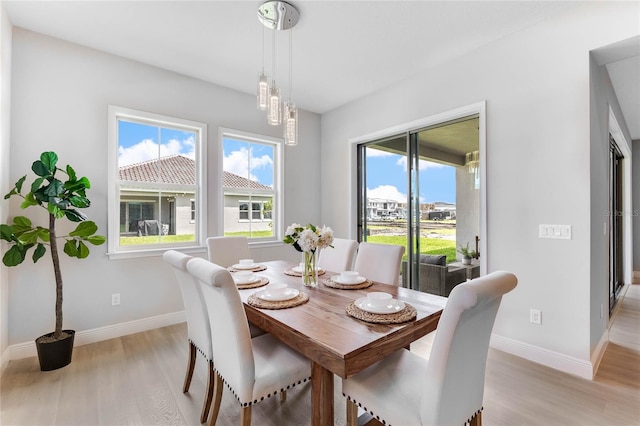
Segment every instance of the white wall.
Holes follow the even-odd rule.
[[[12,27],[5,11],[4,4],[0,3],[0,195],[4,196],[10,189],[9,174],[10,133],[11,63],[11,51]],[[5,351],[8,346],[9,325],[8,318],[8,272],[6,267],[0,262],[0,368],[6,363]],[[5,223],[8,216],[8,206],[4,203],[0,203],[0,222]],[[0,247],[5,247],[4,242]]]
[[[590,257],[591,214],[590,171],[589,50],[639,34],[638,3],[592,2],[574,11],[505,38],[466,55],[324,115],[322,121],[322,153],[323,163],[322,220],[342,235],[354,231],[343,218],[348,206],[355,201],[352,190],[345,186],[351,170],[348,141],[353,138],[485,100],[487,104],[487,253],[488,271],[509,270],[519,277],[518,289],[504,298],[494,329],[500,347],[513,353],[586,376],[590,375],[591,335],[590,284],[590,261],[602,261]],[[538,224],[572,224],[573,236],[571,240],[538,239]],[[542,326],[529,323],[529,308],[542,310]]]
[[[633,251],[634,255],[633,260],[633,269],[640,272],[640,140],[635,140],[632,142],[633,174],[632,180],[633,184],[632,190],[633,206],[632,210],[633,218]]]
[[[217,169],[219,163],[218,126],[276,137],[281,137],[281,129],[268,126],[263,112],[255,109],[255,97],[228,89],[21,29],[15,27],[13,37],[12,132],[10,181],[24,175],[43,150],[55,150],[64,164],[71,163],[77,172],[90,178],[92,187],[88,194],[93,203],[87,212],[105,235],[107,223],[107,108],[110,104],[208,123],[208,167],[209,235],[215,235],[220,211],[214,192],[220,185]],[[64,299],[65,327],[81,331],[172,313],[183,309],[180,293],[170,270],[159,257],[108,261],[105,245],[92,249],[91,256],[83,261],[61,257],[65,290]],[[36,265],[24,264],[9,270],[9,345],[27,342],[53,329],[54,296],[50,261],[47,256]],[[320,117],[301,110],[300,145],[285,150],[285,222],[319,222],[319,197],[312,196],[320,186],[318,170]],[[254,259],[287,258],[297,262],[298,254],[288,246],[252,249]],[[121,293],[121,305],[113,308],[109,302],[112,293]],[[10,215],[22,213],[12,202]]]

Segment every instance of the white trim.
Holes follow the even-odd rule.
[[[349,178],[350,180],[348,189],[349,205],[348,235],[353,239],[357,239],[357,215],[355,210],[357,206],[357,145],[365,142],[372,141],[399,134],[409,132],[471,115],[478,114],[479,120],[480,181],[480,241],[480,253],[487,253],[487,237],[488,233],[487,226],[487,195],[486,126],[486,101],[479,102],[444,112],[409,122],[400,124],[384,129],[349,139],[349,163],[351,167]],[[487,256],[480,256],[481,275],[487,274]]]
[[[594,370],[591,361],[584,360],[580,359],[511,339],[496,334],[492,334],[490,343],[490,347],[528,360],[560,371],[590,380],[593,379]]]
[[[164,251],[173,248],[185,247],[185,244],[157,244],[142,246],[128,246],[124,247],[119,245],[119,219],[120,185],[118,179],[117,167],[118,161],[118,122],[120,118],[149,125],[193,131],[197,133],[198,139],[196,143],[195,158],[197,175],[195,185],[183,185],[140,183],[142,188],[172,189],[180,190],[186,188],[188,193],[195,189],[196,206],[197,212],[196,217],[195,244],[204,245],[208,235],[207,220],[208,216],[207,209],[207,167],[208,127],[205,123],[112,105],[108,105],[108,236],[107,241],[108,249],[107,256],[112,259],[153,256],[154,248],[160,248]]]
[[[9,348],[8,348],[4,350],[0,356],[0,376],[2,376],[7,365],[9,360]]]
[[[175,312],[141,319],[83,331],[75,333],[74,347],[80,346],[145,331],[185,322],[186,318],[184,311]],[[37,355],[35,341],[30,341],[9,346],[3,355],[3,363],[5,362],[4,357],[8,361],[29,357]],[[9,354],[5,357],[6,352]]]
[[[624,283],[632,283],[633,265],[633,223],[631,211],[633,207],[632,198],[632,153],[629,141],[626,139],[613,110],[609,104],[609,131],[614,139],[623,156],[626,161],[623,161],[623,202],[624,214],[623,218],[624,240],[624,257],[623,261],[624,269]]]
[[[591,363],[593,367],[592,374],[592,378],[594,378],[597,372],[605,352],[609,342],[609,330],[607,329],[603,334],[599,342],[595,348],[591,356]]]

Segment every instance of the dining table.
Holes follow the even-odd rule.
[[[411,343],[435,330],[446,302],[446,298],[392,285],[374,282],[367,288],[349,289],[329,287],[324,282],[340,272],[324,271],[315,287],[303,286],[301,277],[289,275],[296,263],[280,260],[260,262],[264,269],[255,273],[270,283],[284,284],[308,296],[308,300],[299,305],[282,309],[271,309],[259,308],[249,303],[249,298],[266,287],[239,289],[248,321],[276,338],[309,359],[311,363],[311,418],[313,426],[334,424],[334,374],[344,379],[359,372],[394,352],[409,347]],[[347,306],[366,296],[370,292],[384,292],[416,309],[415,318],[405,322],[396,324],[373,323],[357,318],[347,313]]]

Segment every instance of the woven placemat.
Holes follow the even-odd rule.
[[[268,268],[264,265],[257,265],[257,266],[251,269],[240,269],[234,268],[233,266],[226,268],[230,271],[229,272],[248,271],[257,272],[266,270]]]
[[[297,306],[305,303],[309,300],[309,296],[305,292],[300,292],[299,295],[294,298],[288,300],[280,301],[269,301],[261,299],[254,294],[250,295],[248,299],[247,298],[247,303],[254,307],[266,309],[283,309]]]
[[[374,283],[370,280],[366,279],[364,282],[356,284],[342,284],[332,280],[331,277],[322,280],[322,283],[326,286],[332,288],[349,290],[353,290],[362,289],[370,287]]]
[[[241,290],[255,288],[263,286],[269,283],[269,279],[265,277],[260,276],[258,280],[255,282],[244,284],[237,284],[237,288]]]
[[[291,268],[284,270],[284,274],[292,276],[300,277],[302,276],[302,272],[300,272],[296,271]],[[324,273],[326,272],[322,269],[318,269],[318,276],[326,274]]]
[[[345,309],[348,315],[366,322],[382,324],[395,324],[408,322],[416,318],[417,312],[413,306],[405,302],[405,308],[399,312],[391,314],[379,314],[367,312],[357,307],[353,301],[352,303],[348,304]]]

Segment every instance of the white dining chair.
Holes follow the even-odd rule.
[[[401,260],[405,250],[404,246],[364,242],[361,242],[358,247],[353,270],[357,271],[363,276],[371,280],[387,284],[399,286]]]
[[[358,242],[350,239],[334,238],[332,245],[334,247],[328,247],[321,250],[318,261],[318,267],[327,271],[340,272],[353,269],[353,263],[358,247]]]
[[[439,323],[430,356],[428,360],[405,349],[400,350],[379,362],[343,381],[342,394],[347,397],[347,426],[357,425],[357,411],[359,406],[368,411],[384,424],[401,425],[458,426],[468,423],[479,426],[481,422],[486,362],[491,333],[502,296],[515,288],[517,284],[517,277],[509,272],[499,271],[458,285],[451,292]]]
[[[216,237],[208,237],[206,241],[207,245],[209,261],[226,268],[238,263],[239,259],[247,259],[251,257],[247,236],[218,236]]]
[[[208,364],[207,383],[205,397],[201,412],[200,423],[206,422],[209,412],[214,391],[215,376],[213,362],[213,356],[210,326],[207,309],[203,297],[199,282],[187,271],[186,266],[192,257],[174,250],[168,250],[163,255],[163,259],[172,266],[182,294],[187,322],[187,336],[189,344],[189,356],[183,388],[183,393],[188,393],[194,371],[198,352],[204,357]]]
[[[267,333],[251,339],[246,314],[238,290],[228,270],[198,257],[188,261],[187,269],[200,283],[209,315],[216,376],[214,400],[209,425],[215,425],[220,406],[223,382],[229,388],[241,406],[241,425],[248,426],[251,422],[251,406],[280,392],[282,402],[286,394],[286,390],[310,380],[311,372],[310,361]]]

